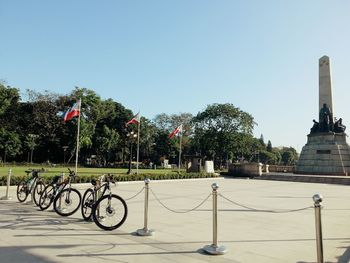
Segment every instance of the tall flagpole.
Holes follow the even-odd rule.
[[[181,160],[181,153],[182,139],[182,126],[181,124],[180,136],[180,140],[179,155],[178,167],[178,171],[180,174]]]
[[[140,133],[140,129],[141,117],[138,123],[138,127],[137,142],[137,158],[136,163],[137,161],[136,166],[136,174],[138,174],[139,160],[139,149]]]
[[[80,128],[80,124],[81,108],[81,99],[79,99],[79,109],[78,122],[77,133],[77,137],[76,154],[75,171],[76,176],[77,174],[78,160],[79,148],[79,144]]]

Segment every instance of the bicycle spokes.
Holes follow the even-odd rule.
[[[94,210],[93,217],[96,224],[101,228],[105,230],[112,230],[117,228],[123,224],[127,216],[127,207],[125,201],[120,197],[116,195],[108,196],[103,197],[97,201],[96,206]]]

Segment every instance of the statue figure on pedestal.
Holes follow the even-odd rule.
[[[314,119],[313,118],[313,123],[314,123],[311,129],[310,130],[310,134],[319,132],[319,122],[318,122]]]
[[[334,128],[334,132],[339,133],[345,132],[346,126],[342,124],[342,118],[339,118],[341,119],[335,121]]]
[[[328,106],[324,102],[323,106],[320,111],[319,116],[319,131],[322,132],[328,132],[333,130],[333,119],[332,114]]]

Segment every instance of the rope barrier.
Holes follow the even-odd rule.
[[[188,213],[194,211],[204,204],[210,197],[212,195],[211,193],[199,204],[193,208],[188,210],[182,211],[175,210],[168,207],[161,201],[160,200],[153,191],[154,190],[150,189],[151,191],[151,192],[157,201],[166,209],[172,212],[177,213]]]
[[[306,210],[312,208],[314,207],[312,206],[310,206],[302,208],[297,209],[283,210],[276,210],[264,209],[260,209],[249,207],[245,205],[238,203],[226,197],[221,194],[217,194],[221,197],[227,201],[231,203],[236,205],[237,206],[244,208],[251,211],[260,212],[277,213],[285,213],[296,212]]]
[[[124,198],[125,202],[126,201],[130,200],[136,197],[140,194],[142,193],[145,188],[144,186],[139,192],[132,196],[128,198]]]

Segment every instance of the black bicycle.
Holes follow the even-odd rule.
[[[62,191],[67,183],[67,181],[62,180],[62,176],[56,175],[52,180],[44,189],[41,194],[39,200],[39,206],[42,211],[48,209],[51,205],[53,203],[54,199],[59,192]]]
[[[113,230],[119,228],[125,221],[127,217],[128,211],[126,203],[123,198],[117,195],[112,194],[110,185],[111,183],[115,184],[111,175],[107,175],[105,182],[101,184],[97,180],[92,180],[93,188],[87,189],[83,196],[82,209],[81,209],[84,220],[91,220],[91,215],[96,225],[102,229],[107,230]]]
[[[31,177],[21,181],[20,182],[17,186],[17,193],[16,191],[18,201],[20,202],[24,202],[30,194],[32,194],[32,198],[34,202],[38,207],[39,205],[39,199],[42,192],[45,187],[45,185],[43,181],[39,177],[39,173],[44,171],[44,169],[31,169],[25,171],[28,177],[31,173]]]
[[[101,193],[102,187],[101,187],[104,176],[101,176],[99,180],[93,179],[91,180],[92,188],[87,189],[84,193],[83,195],[81,209],[82,216],[85,221],[91,221],[92,219],[92,215],[93,207],[97,200],[102,196]]]
[[[71,186],[72,181],[75,176],[75,173],[68,168],[69,172],[69,176],[62,190],[58,192],[53,201],[53,206],[56,213],[62,216],[69,216],[73,214],[79,209],[81,202],[81,195],[79,191]]]

